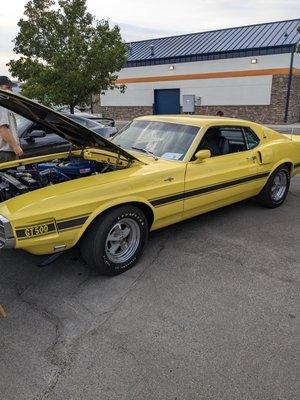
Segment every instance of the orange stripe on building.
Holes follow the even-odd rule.
[[[294,68],[293,69],[293,75],[296,76],[300,76],[300,69]]]
[[[271,69],[249,70],[236,71],[218,72],[209,73],[189,74],[158,76],[139,77],[133,78],[122,78],[117,80],[117,84],[140,83],[148,82],[171,81],[187,80],[204,79],[224,78],[241,77],[261,76],[266,75],[289,75],[289,68],[273,68]],[[300,69],[293,68],[293,75],[300,76]]]

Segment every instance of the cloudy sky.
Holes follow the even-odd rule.
[[[300,17],[300,0],[294,0],[164,0],[87,0],[88,10],[99,19],[105,18],[110,20],[111,24],[118,24],[121,28],[123,38],[127,41],[141,40],[147,38],[166,36],[184,33],[196,32],[234,26],[296,18]],[[12,41],[17,32],[17,22],[22,16],[27,0],[9,0],[9,5],[0,8],[0,75],[9,73],[5,64],[14,57]]]

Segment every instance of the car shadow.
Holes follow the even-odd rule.
[[[268,213],[253,200],[247,200],[206,213],[150,233],[149,241],[142,257],[135,267],[121,275],[114,277],[99,276],[88,268],[81,258],[77,247],[66,252],[52,263],[42,268],[38,266],[47,257],[31,255],[21,250],[6,250],[1,253],[0,269],[1,273],[0,282],[0,305],[7,300],[12,302],[15,297],[29,295],[36,297],[41,296],[45,302],[45,297],[57,296],[61,298],[72,296],[88,287],[93,288],[92,291],[115,291],[116,299],[119,291],[126,291],[153,263],[158,257],[163,248],[167,246],[171,248],[177,243],[184,250],[189,251],[189,238],[200,233],[204,239],[210,236],[213,231],[220,233],[225,229],[227,236],[230,225],[237,226],[236,222],[239,221],[239,229],[249,230],[249,223],[255,219],[264,218]],[[114,282],[123,282],[118,284]]]
[[[111,279],[106,277],[100,276],[94,271],[90,271],[88,267],[81,258],[77,245],[75,248],[71,249],[64,253],[53,262],[43,267],[38,266],[43,262],[47,260],[50,256],[38,256],[32,255],[22,250],[5,250],[1,252],[1,257],[0,266],[1,274],[0,283],[5,280],[14,281],[17,287],[27,287],[28,281],[45,280],[51,279],[58,280],[62,275],[66,278],[68,277],[77,280],[79,285],[82,280],[88,279],[98,279],[102,280]],[[150,233],[148,246],[151,245],[150,253],[152,252],[156,240],[168,239],[171,235],[186,231],[188,235],[190,230],[198,229],[213,223],[220,218],[221,214],[225,218],[232,219],[238,216],[245,208],[263,212],[265,209],[261,208],[254,200],[246,200],[241,202],[218,209],[163,228]],[[143,257],[139,263],[143,263]]]

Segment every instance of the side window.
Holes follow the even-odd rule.
[[[255,133],[251,129],[247,127],[248,128],[244,128],[244,131],[248,147],[248,149],[251,149],[257,146],[259,143],[260,142],[259,139]]]
[[[228,153],[233,153],[247,150],[247,145],[245,141],[245,139],[242,128],[236,127],[221,127],[220,130],[220,135],[223,140],[224,146],[228,148],[227,154]]]
[[[247,147],[243,130],[241,127],[229,126],[216,126],[208,129],[203,138],[198,149],[199,150],[206,149],[210,150],[212,157],[222,155],[243,151],[247,150]]]

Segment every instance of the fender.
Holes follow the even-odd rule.
[[[270,172],[270,175],[280,166],[284,164],[290,164],[291,166],[291,176],[293,176],[294,165],[291,159],[288,158],[282,159],[275,164],[274,163]]]
[[[152,211],[153,215],[154,222],[156,218],[156,211],[149,201],[143,197],[139,196],[126,196],[126,197],[113,200],[107,202],[103,204],[92,213],[79,231],[74,240],[74,245],[76,245],[84,233],[88,228],[94,220],[106,211],[114,207],[118,206],[122,206],[129,203],[140,203],[146,206]]]

